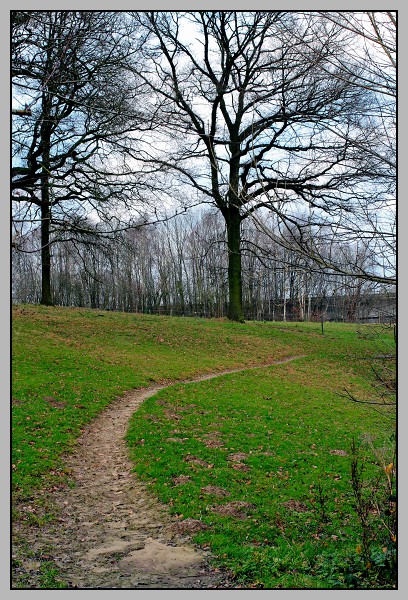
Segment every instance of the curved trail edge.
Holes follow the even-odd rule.
[[[19,537],[26,541],[37,558],[48,555],[57,565],[66,584],[77,589],[124,588],[128,589],[233,588],[234,584],[226,574],[210,566],[210,553],[192,546],[188,533],[175,529],[175,519],[169,513],[167,506],[160,504],[148,490],[148,485],[135,479],[124,439],[127,431],[129,420],[144,400],[173,385],[194,383],[233,373],[262,368],[293,361],[306,355],[300,355],[260,365],[234,369],[203,375],[196,378],[132,390],[113,401],[106,410],[97,417],[84,429],[74,453],[66,458],[66,464],[76,487],[54,490],[52,500],[60,508],[57,522],[45,525],[40,529],[19,526]],[[40,561],[25,561],[24,569],[27,576],[39,575]]]

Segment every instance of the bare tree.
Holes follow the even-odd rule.
[[[313,32],[309,30],[308,18],[299,12],[243,12],[143,13],[133,15],[144,28],[143,49],[143,72],[135,66],[134,70],[149,86],[156,99],[154,106],[157,128],[141,157],[144,163],[174,174],[174,179],[189,185],[218,208],[224,218],[227,235],[229,296],[229,319],[242,320],[242,255],[241,228],[243,220],[271,201],[281,213],[282,206],[295,205],[300,202],[330,214],[334,222],[343,210],[354,210],[350,202],[357,184],[364,186],[369,175],[360,163],[354,160],[348,138],[334,137],[329,130],[337,127],[350,128],[355,111],[362,113],[369,105],[366,91],[354,85],[351,74],[347,79],[336,77],[337,69],[332,63],[333,53],[342,56],[352,70],[352,60],[346,50],[350,34],[344,27],[316,18]],[[323,43],[315,43],[317,32]]]
[[[27,116],[13,118],[13,246],[20,251],[41,252],[42,278],[41,303],[52,303],[52,247],[58,248],[61,269],[69,262],[58,247],[70,243],[84,264],[83,286],[94,306],[103,304],[101,293],[110,307],[137,307],[132,295],[140,288],[144,306],[203,306],[204,312],[223,309],[228,280],[229,319],[243,319],[243,285],[247,310],[264,313],[265,294],[269,295],[268,313],[296,306],[300,316],[311,315],[311,293],[329,273],[334,289],[343,276],[349,277],[357,301],[366,281],[385,285],[395,283],[395,20],[394,12],[219,12],[129,13],[70,11],[13,11],[12,60],[13,96]],[[167,235],[131,234],[119,237],[117,233],[147,222],[147,206],[153,210],[155,220],[166,219],[165,207],[177,201],[181,210],[205,202],[215,206],[226,228],[211,214],[187,231],[177,224],[167,228]],[[34,283],[34,269],[30,261],[16,261]],[[97,238],[109,240],[113,247],[94,249]],[[261,292],[260,264],[268,283]],[[144,248],[152,252],[149,261],[140,259]],[[87,257],[80,255],[78,241],[87,249]],[[274,216],[272,228],[262,210]],[[226,246],[228,263],[219,255]],[[113,292],[103,291],[108,280]],[[140,243],[140,251],[130,245]]]
[[[58,240],[79,239],[92,233],[108,236],[123,224],[132,225],[141,216],[134,207],[147,202],[142,183],[126,160],[122,149],[129,143],[134,144],[133,134],[136,130],[149,129],[149,124],[143,118],[139,100],[141,89],[129,84],[126,74],[126,62],[135,54],[130,44],[126,21],[121,13],[76,11],[15,11],[12,15],[13,36],[12,57],[13,97],[30,109],[32,116],[24,119],[14,119],[12,136],[13,146],[12,190],[14,235],[13,246],[23,251],[26,234],[37,226],[41,231],[40,247],[42,262],[42,287],[41,304],[51,304],[51,245]],[[100,222],[108,223],[109,227],[99,227]]]

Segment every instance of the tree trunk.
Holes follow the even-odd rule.
[[[51,136],[51,102],[49,94],[44,91],[42,101],[42,108],[44,116],[44,120],[41,126],[40,138],[43,149],[42,154],[42,172],[41,195],[41,271],[42,287],[41,304],[48,305],[53,304],[51,293],[51,262],[50,239],[51,213],[50,186],[50,158]]]
[[[51,263],[50,240],[50,232],[51,210],[49,199],[48,179],[47,177],[43,185],[41,211],[41,291],[41,304],[46,305],[53,305],[51,290]]]
[[[228,211],[228,215],[226,219],[227,231],[228,265],[229,298],[228,317],[231,320],[241,322],[243,321],[242,299],[242,275],[241,252],[241,219],[238,208],[230,206]]]

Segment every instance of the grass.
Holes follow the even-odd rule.
[[[299,587],[346,587],[346,570],[332,573],[334,556],[345,565],[350,557],[355,556],[359,530],[353,507],[353,496],[350,484],[350,451],[352,437],[362,438],[368,430],[380,446],[387,442],[388,434],[383,418],[366,407],[353,405],[335,393],[327,383],[319,389],[296,380],[294,363],[226,376],[205,383],[174,386],[148,400],[133,418],[127,439],[138,476],[151,483],[151,488],[182,522],[186,519],[198,520],[207,527],[196,536],[197,543],[210,547],[222,564],[232,570],[243,586],[274,588]],[[312,373],[318,371],[320,363],[301,358],[300,363]],[[367,449],[362,458],[374,477],[376,468]]]
[[[367,359],[394,340],[376,327],[360,329],[354,325],[325,323],[323,336],[320,323],[231,323],[227,321],[125,314],[76,309],[17,306],[13,308],[13,382],[12,459],[14,518],[37,522],[52,517],[52,506],[41,506],[42,492],[70,481],[63,462],[64,453],[73,449],[82,428],[116,397],[128,389],[148,386],[155,382],[177,382],[145,402],[131,421],[127,441],[137,475],[149,483],[151,491],[169,505],[180,527],[199,523],[203,528],[193,534],[196,543],[210,548],[219,564],[233,571],[237,585],[272,588],[319,588],[380,587],[385,584],[379,568],[367,567],[358,552],[362,528],[356,515],[350,477],[352,438],[360,440],[360,459],[368,481],[378,474],[378,460],[364,441],[368,436],[376,449],[387,445],[396,420],[393,411],[350,402],[344,391],[364,400],[377,399]],[[179,383],[200,374],[265,364],[299,354],[306,356],[289,363],[227,375],[200,383]],[[383,557],[383,534],[377,536],[372,548]],[[47,563],[43,580],[56,580],[52,565]]]

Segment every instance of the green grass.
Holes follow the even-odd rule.
[[[127,439],[138,476],[152,483],[152,489],[179,519],[198,519],[208,527],[195,538],[197,542],[210,547],[224,566],[233,570],[241,584],[275,588],[296,587],[346,587],[345,573],[330,574],[334,556],[346,563],[348,557],[355,555],[358,535],[350,483],[350,449],[352,437],[361,438],[368,430],[380,446],[388,440],[389,432],[381,415],[364,406],[357,406],[336,394],[327,383],[318,388],[294,377],[294,372],[307,370],[312,380],[319,370],[320,362],[306,358],[290,364],[225,376],[200,384],[176,385],[147,400],[132,420]],[[250,506],[242,515],[218,515],[217,507],[233,506],[231,502],[246,502]],[[372,457],[367,451],[363,457],[369,473],[376,474]],[[227,497],[212,493],[214,487]]]
[[[231,323],[226,321],[139,315],[77,309],[18,306],[13,308],[13,379],[12,464],[15,517],[40,522],[52,516],[50,507],[40,508],[41,492],[69,481],[62,456],[73,449],[83,427],[120,394],[129,389],[148,386],[155,382],[177,382],[145,402],[131,421],[127,441],[137,475],[152,485],[148,486],[171,510],[180,524],[188,518],[200,520],[207,528],[194,535],[196,543],[210,548],[219,564],[234,571],[237,584],[245,587],[296,588],[377,587],[383,585],[379,570],[362,565],[358,552],[361,535],[350,483],[350,450],[353,437],[359,440],[371,435],[377,448],[387,444],[394,427],[395,412],[352,402],[345,396],[345,390],[363,400],[377,399],[367,358],[393,345],[393,338],[378,328],[326,323],[322,336],[320,323]],[[289,363],[224,376],[199,383],[181,384],[181,380],[230,368],[254,366],[297,355],[306,356]],[[378,461],[367,445],[361,444],[361,459],[368,480],[378,473]],[[383,538],[379,535],[372,547],[382,552]],[[229,508],[239,512],[234,516],[218,512]],[[214,487],[222,491],[225,496],[214,495]],[[242,509],[230,502],[246,503]],[[48,577],[55,577],[51,565]]]

